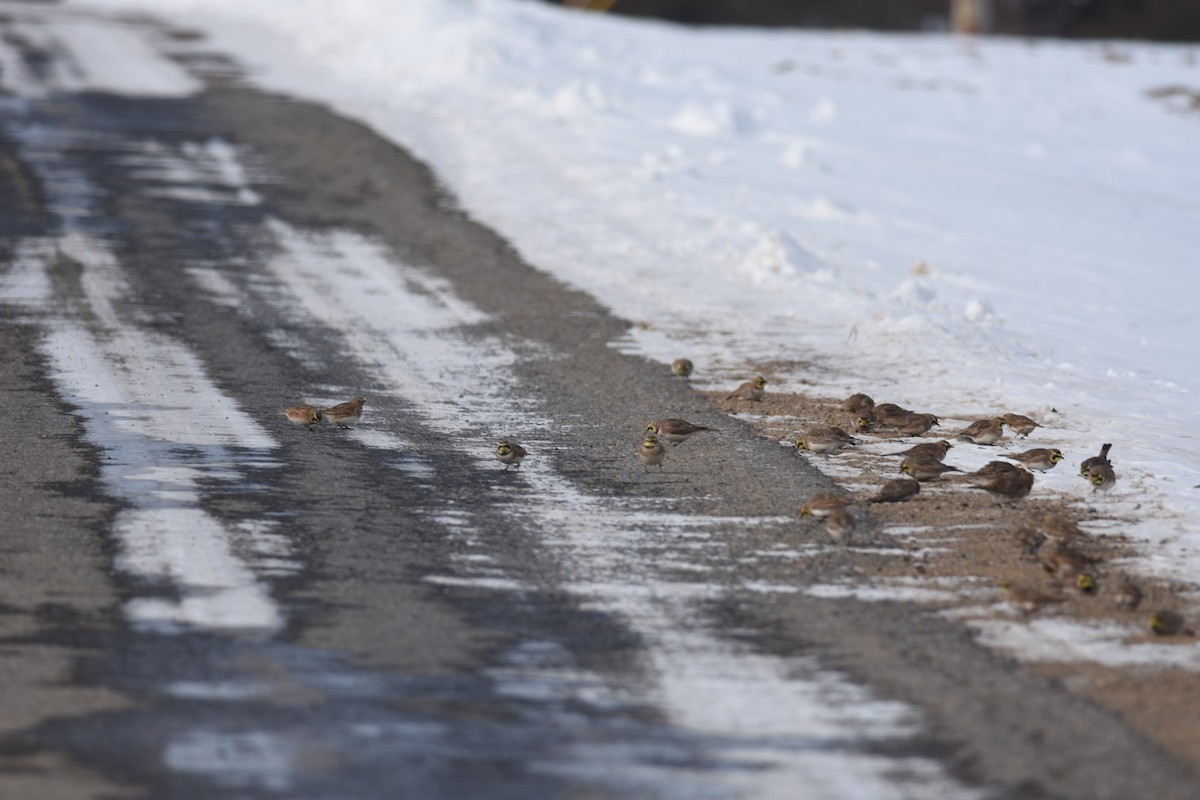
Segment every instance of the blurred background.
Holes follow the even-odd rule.
[[[689,24],[853,28],[896,31],[956,30],[961,32],[1080,38],[1111,38],[1174,41],[1200,41],[1200,0],[551,0],[564,4],[631,16],[656,18]]]

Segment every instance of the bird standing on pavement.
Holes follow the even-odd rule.
[[[284,414],[292,423],[303,425],[311,432],[314,426],[319,424],[322,419],[321,413],[312,405],[304,404],[300,404],[286,408]]]
[[[679,418],[664,418],[651,421],[647,424],[646,432],[655,434],[660,438],[677,445],[697,433],[704,431],[714,431],[715,429],[695,424]]]
[[[657,435],[648,432],[644,437],[639,450],[639,456],[644,465],[648,468],[657,465],[662,469],[662,463],[665,457],[666,452]]]
[[[513,440],[502,439],[497,443],[496,454],[499,461],[505,465],[505,471],[511,466],[519,470],[522,460],[527,456],[527,451],[519,444]]]
[[[341,428],[346,429],[358,422],[361,416],[365,400],[361,396],[325,409],[321,412],[321,416]]]
[[[671,368],[674,374],[687,378],[692,374],[694,367],[693,362],[686,358],[678,358],[672,362]]]

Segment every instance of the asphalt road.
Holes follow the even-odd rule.
[[[209,88],[189,98],[137,98],[84,90],[0,98],[0,395],[10,413],[0,416],[0,553],[0,797],[310,798],[829,797],[1193,798],[1200,785],[1183,767],[1107,713],[977,645],[965,628],[918,606],[812,598],[802,588],[852,569],[837,547],[813,548],[795,509],[827,480],[734,418],[726,417],[666,369],[613,348],[628,323],[525,263],[506,242],[462,213],[424,166],[362,126],[316,106],[247,89],[231,65],[213,57],[185,63]],[[635,453],[646,419],[670,414],[721,429],[671,450],[663,470],[644,470]],[[360,431],[297,429],[280,414],[290,402],[366,396]],[[3,44],[36,74],[63,55],[9,29]],[[501,435],[518,436],[531,452],[521,471],[504,471],[491,454]]]

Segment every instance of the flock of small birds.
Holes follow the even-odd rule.
[[[1050,471],[1066,458],[1058,447],[1042,447],[1006,453],[971,473],[944,462],[954,445],[946,439],[919,443],[889,455],[900,458],[898,471],[904,476],[886,481],[875,494],[862,500],[867,503],[897,503],[916,497],[924,483],[945,480],[987,492],[999,506],[1014,507],[1032,492],[1036,473]],[[1057,588],[1070,581],[1080,593],[1095,594],[1103,567],[1099,559],[1085,553],[1086,534],[1072,522],[1057,514],[1044,514],[1031,524],[1021,524],[1015,531],[1027,554],[1037,558]],[[912,411],[890,403],[876,404],[870,396],[859,393],[846,399],[839,410],[850,415],[850,426],[857,432],[885,429],[907,436],[919,436],[941,425],[936,415]],[[1043,426],[1028,417],[1013,412],[976,420],[954,434],[954,440],[986,447],[996,447],[1007,429],[1023,439]],[[857,524],[849,510],[859,501],[835,493],[820,493],[808,499],[800,509],[800,516],[823,520],[828,533],[836,541],[845,541]],[[847,430],[837,426],[822,426],[805,431],[794,439],[795,450],[828,456],[860,444]],[[1098,454],[1083,460],[1078,473],[1098,492],[1112,491],[1118,478],[1109,455],[1113,444],[1104,442]],[[1064,599],[1061,595],[1003,582],[999,585],[1009,603],[1027,614]],[[1147,628],[1157,635],[1191,634],[1180,614],[1169,610],[1157,610],[1147,618]],[[1112,599],[1119,607],[1136,608],[1142,601],[1142,591],[1127,578],[1118,578],[1111,588]]]
[[[834,493],[820,493],[809,498],[799,509],[800,516],[821,520],[834,541],[846,541],[858,524],[850,509],[858,503],[904,503],[919,494],[923,484],[944,479],[986,492],[1000,506],[1015,506],[1033,490],[1035,472],[1047,472],[1066,459],[1058,447],[1041,447],[1004,454],[971,473],[944,462],[954,445],[946,439],[918,443],[888,456],[899,457],[899,477],[886,481],[874,495],[858,500]],[[1100,561],[1084,552],[1080,546],[1088,536],[1074,523],[1056,514],[1046,514],[1016,530],[1026,553],[1036,557],[1059,586],[1067,579],[1083,594],[1096,592]],[[920,436],[941,425],[935,414],[911,411],[893,403],[877,403],[866,394],[856,393],[842,403],[840,411],[849,415],[853,431],[891,430],[903,436]],[[678,418],[662,418],[648,421],[637,453],[646,470],[663,467],[667,452],[664,442],[676,447],[698,433],[717,430]],[[994,448],[1007,430],[1025,438],[1043,426],[1025,415],[1007,413],[976,420],[953,435],[956,441]],[[309,404],[292,405],[283,412],[290,421],[311,430],[326,421],[346,430],[360,420],[365,398],[356,398],[321,410]],[[820,426],[798,434],[793,443],[795,451],[829,456],[861,443],[840,426]],[[1083,459],[1078,473],[1098,492],[1110,491],[1118,480],[1109,454],[1113,444],[1103,443],[1098,455]],[[1062,601],[1062,596],[1004,582],[999,584],[1010,604],[1028,614],[1046,605]],[[1147,628],[1159,635],[1191,634],[1180,614],[1162,609],[1150,615]],[[519,469],[528,451],[512,438],[497,441],[495,456],[505,469]],[[737,387],[725,399],[758,402],[766,396],[767,379],[758,375]],[[1126,608],[1137,608],[1143,593],[1125,577],[1111,591],[1115,603]],[[671,364],[674,373],[687,379],[695,368],[691,361],[682,357]]]

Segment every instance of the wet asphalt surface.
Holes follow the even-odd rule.
[[[965,628],[921,608],[749,590],[760,579],[802,586],[853,573],[836,548],[800,562],[765,564],[746,555],[810,535],[792,517],[803,497],[830,484],[789,453],[718,411],[665,368],[616,351],[628,323],[524,263],[506,242],[462,213],[429,172],[400,149],[328,110],[244,88],[232,68],[212,58],[196,67],[211,87],[194,98],[157,100],[88,93],[0,101],[0,272],[11,269],[22,242],[78,230],[107,242],[130,278],[119,312],[188,344],[216,385],[280,442],[270,461],[206,478],[200,504],[230,527],[255,519],[280,522],[293,566],[262,575],[285,612],[283,628],[264,635],[184,629],[164,633],[131,623],[123,610],[134,599],[172,597],[177,588],[122,572],[113,523],[126,504],[104,482],[106,452],[91,442],[81,410],[64,398],[39,348],[45,321],[0,297],[0,398],[21,413],[2,415],[0,638],[5,720],[0,726],[0,795],[34,797],[422,797],[427,798],[690,797],[717,775],[748,768],[726,758],[719,734],[683,728],[637,688],[655,679],[638,627],[568,588],[582,570],[555,541],[557,522],[536,518],[536,481],[491,461],[492,429],[467,419],[479,448],[462,447],[345,352],[345,331],[323,330],[250,292],[240,308],[213,302],[189,280],[189,268],[236,263],[228,278],[248,288],[263,282],[276,245],[260,233],[268,218],[308,231],[350,230],[379,242],[400,261],[428,268],[488,317],[465,335],[508,342],[518,353],[519,409],[550,421],[549,430],[523,431],[532,452],[600,508],[635,502],[683,517],[715,518],[707,563],[711,597],[690,607],[691,623],[743,650],[788,659],[809,658],[919,712],[922,732],[910,738],[838,745],[890,758],[930,758],[957,780],[994,798],[1196,797],[1200,786],[1180,765],[1108,714],[975,644]],[[235,144],[248,165],[257,205],[155,194],[127,156],[150,142],[174,153],[214,138]],[[396,469],[394,456],[328,428],[311,433],[288,426],[281,406],[330,387],[354,387],[369,400],[365,420],[409,441],[419,470]],[[646,473],[633,455],[645,419],[668,414],[722,429],[709,443],[687,442],[660,473]],[[48,269],[60,308],[82,307],[81,269],[64,254]],[[668,565],[678,540],[668,538],[629,556],[664,564],[647,572],[666,582],[695,580]],[[480,562],[524,590],[500,593],[475,583]],[[634,779],[643,770],[685,775],[695,783]],[[9,40],[31,65],[55,55]]]

